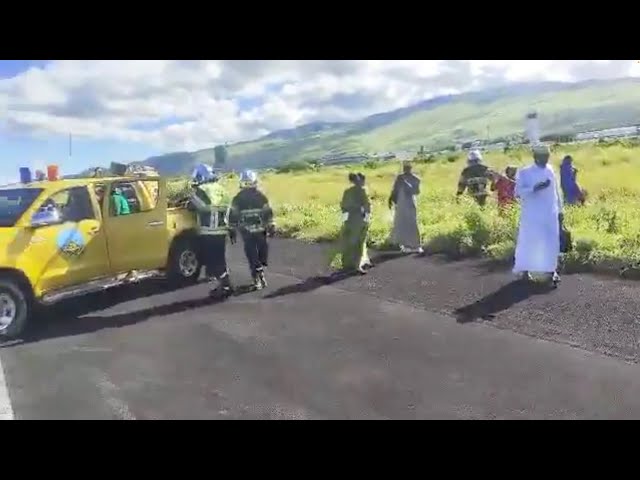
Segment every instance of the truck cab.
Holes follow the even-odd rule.
[[[197,283],[201,267],[194,215],[185,208],[168,208],[166,181],[159,177],[112,177],[31,182],[0,187],[0,337],[15,337],[22,333],[38,304],[48,305],[66,298],[78,296],[154,276],[164,276],[178,284]],[[118,214],[114,198],[117,194],[123,196],[129,207],[125,214]]]

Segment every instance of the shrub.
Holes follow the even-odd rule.
[[[578,181],[589,193],[586,207],[565,207],[565,223],[572,232],[575,244],[574,250],[566,256],[566,263],[573,268],[595,267],[610,264],[625,264],[640,260],[640,171],[631,159],[640,156],[639,145],[626,142],[604,148],[602,142],[589,144],[561,145],[553,153],[552,164],[557,174],[560,161],[565,154],[572,153],[579,172]],[[465,195],[458,203],[455,196],[459,167],[449,160],[454,154],[446,154],[434,162],[416,163],[414,170],[422,179],[422,193],[418,198],[418,221],[427,251],[452,255],[483,255],[496,259],[511,260],[515,245],[519,211],[518,205],[503,213],[498,212],[493,197],[483,210]],[[261,174],[261,186],[272,202],[281,234],[312,241],[337,239],[341,223],[339,205],[342,193],[348,186],[347,171],[361,169],[361,165],[346,167],[327,167],[317,171],[309,170],[305,164],[305,170]],[[377,164],[374,173],[367,174],[367,184],[373,208],[369,240],[372,247],[385,248],[389,246],[389,235],[392,224],[386,202],[395,176],[399,171],[397,162]],[[485,164],[500,171],[508,164],[518,165],[529,164],[532,160],[528,146],[513,146],[508,153],[492,151],[485,154]],[[182,182],[169,188],[176,192],[184,192],[189,183]],[[231,192],[235,192],[237,182],[228,183]]]

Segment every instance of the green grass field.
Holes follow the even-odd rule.
[[[617,269],[627,263],[640,260],[640,159],[640,147],[623,141],[606,144],[561,145],[554,147],[551,161],[558,175],[559,164],[564,154],[571,153],[579,173],[578,181],[589,194],[586,207],[569,207],[565,209],[566,224],[573,234],[576,249],[565,258],[567,267],[574,269]],[[392,222],[387,202],[394,178],[400,169],[399,163],[354,165],[282,174],[268,173],[261,176],[261,186],[270,198],[276,214],[280,235],[311,241],[335,240],[338,236],[341,216],[338,206],[344,189],[348,187],[347,177],[348,171],[362,171],[367,177],[367,185],[373,206],[369,243],[374,248],[385,249]],[[432,159],[431,163],[416,163],[413,170],[422,178],[422,194],[419,199],[419,222],[427,252],[461,256],[484,256],[505,261],[513,255],[518,216],[517,207],[508,215],[498,215],[494,198],[484,210],[467,198],[457,203],[455,195],[458,176],[465,163],[464,153]],[[522,165],[532,161],[526,148],[505,153],[499,152],[485,154],[485,164],[502,172],[507,164]],[[233,192],[237,187],[237,179],[229,177],[226,181]],[[184,189],[185,183],[172,184],[173,191]]]

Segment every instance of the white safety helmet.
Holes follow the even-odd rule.
[[[196,166],[192,173],[192,178],[194,182],[199,184],[217,180],[217,178],[211,166],[205,164],[201,164]]]
[[[469,164],[474,164],[481,163],[483,159],[480,151],[476,149],[469,151],[467,160]]]
[[[256,172],[252,170],[246,170],[241,173],[240,178],[240,188],[248,188],[255,187],[258,182],[258,176]]]

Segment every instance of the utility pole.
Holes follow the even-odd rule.
[[[69,133],[69,169],[71,165],[72,153],[72,135],[73,134]]]

